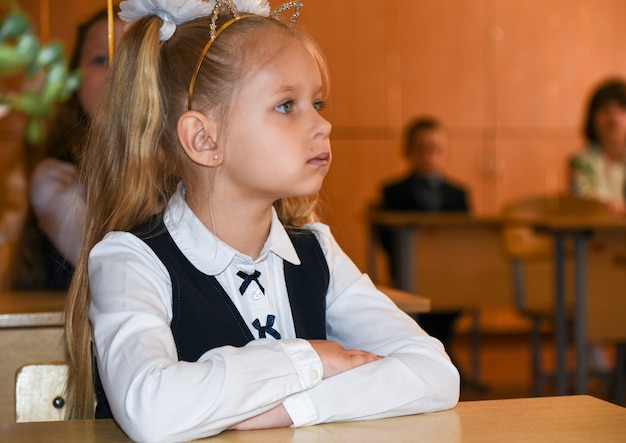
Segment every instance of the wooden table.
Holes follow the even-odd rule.
[[[461,402],[452,410],[433,413],[377,420],[326,424],[295,429],[287,428],[253,431],[228,431],[211,438],[202,439],[198,441],[218,443],[237,442],[263,443],[267,442],[282,443],[338,442],[381,443],[427,442],[431,443],[470,442],[538,442],[567,443],[584,442],[605,443],[626,441],[626,409],[589,396],[562,396],[541,398]],[[0,426],[0,435],[3,441],[21,443],[37,441],[73,443],[114,442],[124,442],[129,441],[112,420],[88,420],[54,422],[5,424]]]

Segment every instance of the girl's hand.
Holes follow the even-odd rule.
[[[358,350],[346,350],[339,343],[325,340],[310,340],[309,342],[313,348],[319,355],[323,365],[324,372],[323,379],[328,378],[361,365],[384,358],[366,351]]]
[[[327,378],[340,373],[367,363],[382,359],[383,357],[365,351],[357,350],[346,350],[337,342],[322,340],[310,340],[309,342],[322,361],[324,373],[322,378]],[[292,421],[283,405],[281,404],[261,414],[234,425],[228,429],[235,430],[242,430],[265,429],[292,426]]]
[[[291,426],[292,421],[283,405],[281,404],[263,413],[232,426],[229,430],[243,430],[266,429]]]
[[[34,210],[37,215],[44,214],[58,210],[56,203],[55,197],[59,195],[67,192],[76,184],[77,178],[77,167],[69,163],[51,158],[46,158],[39,163],[34,171],[30,187],[30,197]]]
[[[608,201],[607,204],[612,212],[617,215],[624,215],[626,212],[626,207],[624,201],[618,200],[614,200],[612,201]]]

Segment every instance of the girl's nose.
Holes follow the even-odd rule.
[[[328,138],[330,135],[332,128],[332,127],[331,123],[322,116],[323,115],[318,114],[318,120],[316,128],[316,137]]]

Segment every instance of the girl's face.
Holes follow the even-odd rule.
[[[99,102],[101,92],[103,88],[109,64],[108,35],[108,25],[106,19],[102,19],[93,24],[87,32],[80,57],[79,67],[82,72],[83,78],[78,93],[78,97],[82,107],[86,114],[91,118],[94,114]],[[117,47],[124,32],[124,24],[116,18],[114,31],[115,41],[115,47]]]
[[[594,123],[600,142],[604,148],[611,146],[622,146],[626,149],[626,109],[621,106],[617,101],[613,101],[607,103],[596,111],[594,118]]]
[[[225,137],[218,137],[217,144],[224,143],[224,159],[216,186],[227,181],[227,189],[233,189],[232,197],[266,199],[271,203],[281,198],[312,195],[318,192],[331,163],[330,134],[332,125],[319,114],[323,106],[322,78],[319,67],[314,58],[301,42],[294,39],[289,42],[268,62],[246,79],[236,95],[229,118],[228,132]]]

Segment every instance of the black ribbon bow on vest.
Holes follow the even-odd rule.
[[[273,328],[275,317],[274,315],[267,315],[266,326],[261,326],[259,319],[255,319],[252,324],[259,332],[259,338],[266,338],[266,333],[270,335],[276,339],[280,339],[281,337],[280,333]]]
[[[253,274],[248,274],[242,271],[237,272],[237,276],[238,276],[244,279],[239,289],[241,295],[243,295],[252,281],[255,281],[263,293],[265,293],[264,287],[260,283],[258,278],[262,274],[258,270],[254,270]]]

